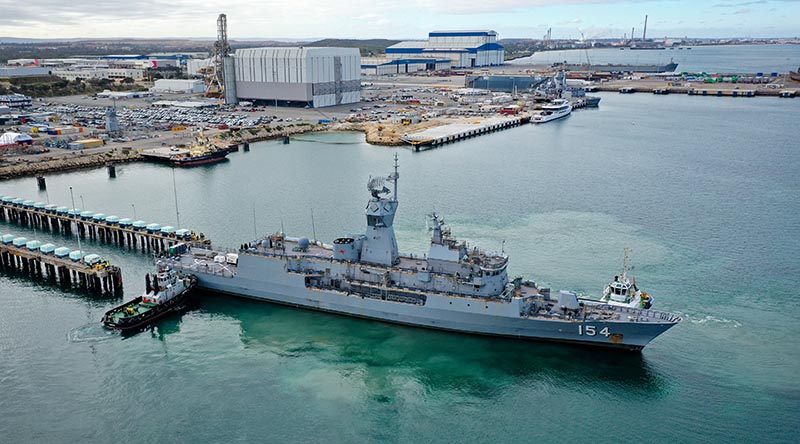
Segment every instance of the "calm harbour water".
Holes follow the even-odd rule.
[[[622,63],[629,64],[667,64],[672,60],[678,64],[677,72],[736,73],[764,73],[768,75],[774,71],[781,75],[797,70],[800,63],[800,45],[787,45],[695,46],[689,49],[643,50],[622,50],[615,48],[602,48],[586,50],[568,50],[539,52],[530,57],[523,58],[510,62],[514,64],[524,63],[549,64],[566,61],[570,63],[587,63],[587,54],[588,61],[594,64]]]
[[[579,111],[560,121],[511,129],[422,153],[365,145],[362,135],[349,133],[306,135],[288,145],[272,142],[254,144],[250,152],[233,153],[225,164],[176,171],[181,225],[202,230],[218,244],[233,246],[284,226],[289,235],[310,235],[312,206],[319,239],[363,231],[367,176],[389,173],[394,152],[400,155],[399,213],[395,224],[402,252],[423,253],[428,241],[424,216],[434,209],[443,214],[457,237],[491,250],[505,248],[511,257],[511,273],[596,297],[621,266],[622,247],[632,247],[637,283],[656,298],[657,308],[681,313],[686,320],[637,354],[449,334],[334,316],[202,293],[188,312],[162,321],[151,330],[124,338],[99,327],[102,313],[123,300],[64,293],[52,287],[11,276],[0,276],[0,439],[6,443],[208,442],[394,443],[613,442],[796,442],[800,401],[797,289],[800,285],[800,155],[797,126],[800,101],[774,98],[745,99],[603,94],[600,109]],[[101,170],[47,176],[49,193],[38,192],[33,177],[0,183],[0,193],[69,205],[69,185],[91,210],[131,217],[134,204],[138,219],[176,225],[171,169],[158,164],[120,165],[116,180]],[[126,300],[143,291],[143,274],[153,268],[146,256],[88,242],[84,249],[102,254],[123,267]],[[74,241],[0,224],[0,230],[76,247]]]

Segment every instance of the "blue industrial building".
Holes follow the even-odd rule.
[[[437,71],[450,69],[451,65],[451,60],[446,58],[442,59],[423,57],[404,59],[395,58],[395,59],[372,57],[374,58],[362,58],[361,65],[361,71],[362,75],[381,75],[404,74],[425,71]]]
[[[412,59],[419,58],[450,59],[452,68],[459,68],[489,66],[502,65],[504,61],[504,47],[497,43],[497,32],[489,30],[477,30],[475,31],[438,31],[430,32],[427,41],[404,41],[391,46],[386,49],[386,57],[392,59]]]

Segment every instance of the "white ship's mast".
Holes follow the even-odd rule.
[[[360,257],[362,262],[384,265],[393,265],[399,262],[399,253],[393,226],[394,217],[398,208],[397,193],[397,183],[399,178],[398,167],[398,156],[395,155],[394,171],[386,177],[371,177],[367,187],[372,197],[369,201],[366,208],[367,224],[366,237],[362,244]],[[382,196],[392,192],[384,184],[386,180],[391,181],[394,189],[392,198]]]
[[[629,260],[630,260],[629,256],[633,249],[625,247],[627,248],[624,248],[623,267],[622,276],[621,274],[623,281],[627,276],[627,272],[629,269]]]
[[[398,201],[397,194],[397,188],[399,176],[398,169],[398,156],[399,155],[395,154],[394,159],[394,172],[389,175],[387,179],[393,183],[393,199],[396,203]]]

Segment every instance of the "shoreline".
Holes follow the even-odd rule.
[[[138,151],[132,150],[128,153],[118,152],[114,148],[112,151],[55,158],[44,157],[39,160],[27,160],[7,165],[0,165],[0,180],[34,176],[50,173],[56,173],[95,168],[144,160]]]

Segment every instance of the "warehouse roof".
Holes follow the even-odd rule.
[[[492,30],[444,30],[442,31],[433,31],[429,33],[429,37],[435,37],[476,36],[497,36],[496,32]]]
[[[327,47],[262,47],[260,48],[252,48],[236,49],[234,57],[261,57],[268,55],[294,56],[319,55],[360,55],[359,48]]]

